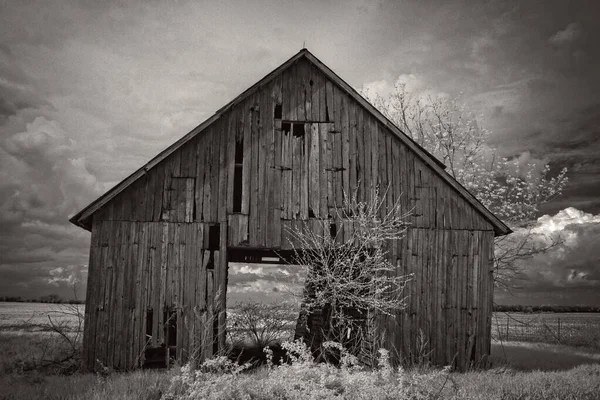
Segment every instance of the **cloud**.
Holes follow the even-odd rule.
[[[544,299],[545,303],[565,304],[596,304],[600,299],[600,214],[596,215],[570,207],[552,215],[545,215],[539,218],[536,225],[532,231],[536,239],[541,243],[549,244],[551,239],[561,237],[562,243],[546,252],[537,255],[523,263],[522,278],[519,282],[523,287],[515,294],[521,299],[521,303],[539,303],[539,299]],[[500,294],[498,298],[506,300],[506,294]],[[521,234],[517,230],[516,235]]]
[[[0,285],[0,293],[36,297],[54,292],[64,297],[73,297],[71,286],[77,278],[85,280],[81,274],[87,259],[89,234],[69,224],[68,217],[85,205],[87,198],[98,195],[104,190],[103,186],[89,170],[86,162],[78,155],[78,142],[43,110],[19,110],[7,119],[2,127],[3,135],[0,140],[0,281],[11,282],[20,277],[14,284]],[[83,299],[85,282],[82,282],[78,296]],[[35,271],[35,275],[24,274],[25,271]]]
[[[68,266],[66,267],[58,267],[51,270],[49,272],[50,277],[46,279],[48,279],[48,283],[57,286],[62,283],[66,284],[72,287],[74,285],[80,285],[85,282],[86,277],[87,279],[87,266]]]
[[[557,32],[548,39],[549,43],[555,46],[559,47],[569,45],[573,43],[579,39],[582,35],[583,30],[579,23],[575,22],[568,24],[566,28]]]
[[[299,266],[282,264],[278,265],[264,264],[240,263],[229,263],[227,298],[231,303],[247,301],[251,300],[256,301],[270,301],[289,300],[294,297],[293,292],[297,295],[301,293],[304,284],[305,274],[305,268]]]
[[[3,182],[0,186],[1,196],[6,199],[0,206],[0,221],[10,219],[16,213],[24,224],[36,221],[65,223],[67,217],[85,204],[82,200],[101,193],[105,188],[88,169],[86,162],[77,155],[78,145],[61,127],[59,123],[39,115],[33,121],[25,123],[25,129],[12,132],[8,131],[6,136],[0,140],[0,149],[6,156],[0,160]]]
[[[371,96],[381,96],[382,98],[387,99],[396,92],[396,88],[402,87],[407,94],[411,96],[414,101],[419,101],[424,104],[427,104],[434,100],[441,98],[447,98],[449,94],[431,88],[422,75],[418,74],[400,74],[395,81],[391,82],[385,79],[365,83],[360,90],[367,94],[371,99]]]

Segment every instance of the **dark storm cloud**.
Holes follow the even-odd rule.
[[[502,292],[497,292],[497,302],[504,303],[539,304],[543,303],[597,305],[600,301],[600,226],[600,214],[595,215],[581,211],[571,207],[561,211],[551,217],[547,215],[539,219],[535,230],[539,236],[538,240],[546,242],[550,236],[556,237],[561,236],[564,241],[561,245],[545,253],[537,255],[522,264],[523,272],[521,278],[514,282],[521,288],[512,292],[513,296]]]
[[[600,2],[533,1],[529,2],[499,1],[476,3],[465,1],[451,1],[419,6],[417,11],[398,3],[394,7],[404,12],[400,19],[406,29],[398,46],[385,39],[384,45],[395,46],[383,62],[388,76],[383,76],[389,88],[397,78],[410,75],[419,83],[416,89],[420,91],[427,89],[452,96],[461,92],[469,110],[473,111],[481,125],[492,132],[490,141],[504,156],[514,157],[528,151],[533,158],[549,162],[555,172],[565,166],[571,168],[581,159],[585,164],[580,170],[570,175],[571,185],[565,194],[579,197],[578,206],[595,213],[600,211],[600,178],[593,179],[586,165],[595,158],[600,150],[598,122],[598,94],[600,90],[600,48],[597,44],[600,33],[597,17],[600,13]],[[543,212],[558,212],[559,198],[556,205],[545,208]],[[388,9],[390,21],[394,14]]]
[[[221,107],[305,45],[353,86],[376,82],[378,87],[390,86],[400,77],[425,93],[464,94],[463,98],[485,126],[493,131],[492,141],[507,156],[551,161],[554,171],[565,165],[571,169],[571,185],[547,212],[574,206],[598,214],[596,161],[600,49],[597,45],[600,29],[596,21],[600,5],[596,2],[533,1],[529,2],[495,1],[476,3],[467,0],[411,2],[353,0],[346,2],[270,2],[259,0],[251,2],[71,1],[5,2],[0,13],[0,248],[7,256],[0,263],[0,280],[15,272],[30,268],[41,276],[32,287],[39,291],[52,270],[86,263],[89,234],[69,225],[66,219]],[[24,286],[35,277],[16,273]],[[240,282],[250,283],[253,273],[240,276]]]

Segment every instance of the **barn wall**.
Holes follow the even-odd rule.
[[[164,359],[175,358],[184,362],[189,358],[189,351],[198,351],[204,357],[212,355],[214,349],[223,348],[225,337],[225,330],[217,328],[225,323],[224,298],[226,282],[226,263],[222,248],[211,243],[209,232],[212,226],[202,223],[140,222],[116,221],[94,221],[90,257],[84,338],[84,359],[89,369],[95,369],[97,360],[118,369],[130,369],[151,361],[145,352],[146,348],[165,349],[171,344],[170,353],[154,352]],[[168,338],[174,332],[164,328],[172,324],[176,327],[176,337]]]
[[[406,308],[394,317],[385,319],[383,325],[390,336],[388,345],[397,351],[399,357],[409,361],[425,359],[439,365],[455,365],[463,369],[471,363],[485,363],[490,350],[493,282],[491,263],[494,236],[492,231],[425,229],[408,229],[406,238],[392,245],[389,254],[398,267],[397,275],[413,276],[406,288]]]
[[[305,60],[301,60],[243,101],[235,105],[212,125],[148,172],[95,214],[94,218],[104,220],[230,223],[229,245],[274,248],[285,247],[287,241],[286,228],[298,221],[335,215],[335,208],[343,206],[344,195],[356,192],[359,200],[368,200],[372,189],[378,186],[383,193],[387,189],[387,202],[399,197],[404,209],[413,211],[408,220],[417,228],[493,230],[490,223],[402,142],[367,111]],[[243,143],[241,210],[234,212],[234,194],[236,142]],[[301,123],[304,133],[300,135],[283,127],[290,122]],[[281,105],[281,118],[275,118],[276,105]]]
[[[161,229],[179,233],[187,249],[190,243],[200,243],[186,232],[217,224],[222,228],[222,246],[283,249],[290,247],[287,230],[304,225],[317,226],[317,220],[335,215],[335,209],[343,206],[344,194],[356,193],[359,200],[368,200],[373,189],[379,187],[389,205],[399,198],[403,209],[412,212],[407,221],[411,223],[407,239],[391,247],[390,258],[399,264],[399,272],[409,269],[417,275],[408,287],[411,292],[409,309],[396,321],[402,334],[393,343],[408,356],[415,352],[406,343],[415,343],[420,330],[426,331],[435,351],[432,360],[439,363],[448,362],[449,341],[443,332],[467,325],[466,332],[453,333],[465,359],[473,331],[480,339],[471,354],[478,356],[487,352],[483,347],[489,337],[489,328],[483,322],[490,312],[491,292],[488,288],[490,263],[489,245],[493,240],[493,226],[449,185],[372,115],[307,61],[303,59],[232,107],[219,119],[152,169],[94,214],[90,286],[107,287],[103,293],[91,293],[90,306],[113,301],[111,296],[132,300],[124,290],[132,286],[119,280],[112,286],[111,276],[135,263],[134,252],[141,261],[145,251],[163,252],[164,242]],[[189,265],[171,258],[168,245],[165,264],[182,274],[204,273],[187,271]],[[145,302],[136,297],[135,308],[139,315],[147,306],[160,307],[162,296]],[[99,352],[112,351],[99,339],[86,347]],[[135,231],[129,239],[114,238],[119,229]],[[100,310],[98,315],[85,316],[89,322],[108,318]],[[144,229],[154,233],[140,243]],[[222,270],[216,270],[222,277],[227,273],[224,260]],[[109,276],[98,272],[112,265]],[[453,297],[459,293],[466,295],[464,302]],[[431,277],[445,277],[443,282]],[[165,299],[175,297],[165,292]]]

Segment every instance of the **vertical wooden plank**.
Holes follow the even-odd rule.
[[[310,87],[308,82],[310,78],[310,73],[309,66],[306,60],[300,60],[296,65],[296,85],[297,111],[297,121],[307,121],[310,117]]]
[[[95,336],[95,329],[97,321],[97,300],[96,293],[99,286],[97,271],[99,267],[99,233],[98,229],[101,224],[93,220],[90,244],[90,251],[88,261],[88,283],[86,291],[83,340],[82,349],[82,353],[84,365],[89,371],[93,371],[94,366],[92,361],[94,357],[94,346],[93,339]]]
[[[375,186],[372,182],[373,173],[372,172],[372,153],[373,141],[372,122],[371,123],[372,116],[361,109],[361,113],[363,118],[363,127],[364,161],[364,168],[363,175],[365,183],[364,184],[365,192],[364,190],[365,201],[371,201],[371,197]]]
[[[451,360],[454,366],[457,362],[456,358],[456,344],[455,327],[456,323],[455,319],[456,315],[456,304],[455,300],[456,292],[456,265],[457,257],[454,246],[453,232],[448,230],[444,231],[445,246],[448,250],[448,260],[447,279],[446,283],[447,287],[447,334],[446,336],[448,341],[446,346],[447,352],[447,360]]]
[[[235,164],[235,154],[237,138],[236,139],[237,119],[237,113],[238,107],[232,107],[227,117],[226,142],[226,179],[227,183],[226,196],[226,214],[229,215],[233,213],[233,196],[234,186]]]
[[[227,243],[228,242],[227,235],[228,230],[226,222],[223,222],[220,227],[220,250],[219,265],[217,266],[219,269],[219,285],[220,291],[219,306],[220,306],[218,318],[218,346],[220,353],[226,350],[226,319],[227,301],[226,303],[228,272]]]
[[[292,137],[291,131],[282,131],[281,138],[281,199],[280,197],[281,202],[282,218],[289,219],[291,216],[290,205],[291,201],[292,181],[292,153],[291,149]]]
[[[292,159],[292,171],[291,178],[292,176],[291,189],[291,213],[290,218],[295,219],[299,217],[300,211],[302,179],[302,171],[303,165],[302,158],[302,154],[304,146],[304,137],[297,137],[293,132],[291,137]]]
[[[202,192],[203,196],[202,205],[202,221],[211,221],[211,204],[212,192],[216,189],[213,187],[212,170],[212,166],[214,139],[213,128],[210,126],[204,134],[204,150],[203,171],[204,175]]]
[[[256,214],[253,219],[256,223],[256,244],[262,247],[265,245],[265,241],[267,214],[268,204],[266,175],[268,159],[267,158],[267,144],[268,142],[267,125],[272,119],[272,110],[268,110],[269,106],[268,100],[271,91],[267,92],[268,88],[264,88],[259,91],[257,98],[258,107],[257,112],[257,125],[256,129],[257,151],[257,175],[256,210]]]
[[[329,79],[325,78],[325,121],[330,122],[334,122],[334,112],[333,85]]]
[[[146,199],[143,211],[143,215],[140,220],[143,221],[154,221],[154,205],[156,197],[161,195],[159,190],[157,190],[157,184],[156,186],[157,177],[156,168],[146,172],[145,178],[146,177],[145,191],[144,195]]]
[[[275,77],[271,85],[271,96],[272,118],[268,121],[269,137],[268,162],[267,170],[268,194],[267,220],[268,226],[266,236],[266,246],[273,248],[280,242],[280,233],[273,228],[279,224],[281,208],[280,210],[281,153],[281,118],[275,118],[275,108],[281,105],[281,74]]]
[[[297,80],[298,70],[298,64],[296,64],[286,70],[287,76],[288,81],[289,79],[289,94],[288,92],[290,106],[288,120],[294,121],[298,121],[299,107],[300,100],[299,97],[299,89]]]
[[[215,123],[213,131],[213,146],[211,150],[211,188],[212,188],[210,196],[210,222],[217,222],[219,219],[219,209],[221,205],[220,197],[222,189],[221,187],[222,177],[220,165],[221,161],[221,151],[223,139],[222,130],[223,132],[223,119],[219,118]]]
[[[336,205],[336,199],[335,174],[336,176],[335,167],[335,140],[334,127],[333,123],[323,125],[325,137],[325,149],[324,160],[326,161],[327,193],[327,202],[328,210],[327,214],[333,217],[336,213],[331,209],[334,209]]]
[[[386,162],[385,166],[386,172],[386,179],[385,186],[387,189],[387,207],[390,208],[395,204],[397,197],[395,194],[393,170],[396,163],[393,157],[393,141],[391,133],[386,130],[385,133],[385,144]]]
[[[371,132],[372,141],[371,150],[372,150],[371,157],[371,161],[372,185],[373,189],[374,189],[379,187],[379,171],[378,167],[379,159],[379,148],[378,144],[379,140],[379,127],[377,121],[373,116],[369,120],[369,128]]]
[[[228,170],[228,157],[229,147],[235,147],[235,143],[231,144],[231,138],[229,132],[229,125],[231,116],[231,112],[227,115],[223,116],[218,120],[220,121],[218,133],[220,137],[218,152],[218,163],[219,167],[218,172],[218,197],[216,221],[225,221],[227,217],[227,210]]]
[[[196,220],[197,222],[203,220],[204,210],[204,200],[205,178],[205,171],[206,167],[205,156],[207,136],[206,131],[198,137],[196,148],[196,169],[195,176],[196,180],[195,191],[195,198]]]
[[[320,218],[326,218],[328,214],[328,201],[330,190],[328,183],[328,177],[330,165],[330,158],[327,149],[328,140],[329,142],[327,124],[319,124],[317,125],[319,141],[319,161],[320,181],[319,188],[320,196],[319,200],[320,212]]]
[[[307,116],[310,115],[310,120],[314,122],[321,121],[320,112],[320,93],[321,88],[320,81],[320,75],[314,64],[310,64],[310,90],[311,96],[310,100],[311,104],[311,111],[309,115],[307,112]]]
[[[114,278],[112,288],[111,314],[109,341],[109,358],[110,364],[120,368],[120,356],[122,351],[121,344],[121,340],[117,340],[121,332],[121,322],[123,315],[122,301],[123,291],[124,263],[122,259],[126,251],[126,242],[123,222],[117,220],[116,225],[116,234],[114,258],[114,267],[113,274]]]
[[[350,189],[350,133],[349,110],[349,99],[345,92],[339,90],[338,95],[340,99],[340,108],[339,112],[340,114],[341,146],[341,166],[342,170],[341,177],[341,182],[342,198],[340,206],[344,205],[345,196],[351,196]]]
[[[348,158],[348,166],[349,170],[348,179],[348,197],[357,194],[357,163],[358,159],[357,140],[356,104],[352,99],[348,99],[347,103],[348,109],[348,121],[349,129],[348,133],[349,137],[348,149],[349,153]]]
[[[162,216],[163,198],[165,188],[164,175],[165,171],[163,165],[158,165],[153,168],[153,174],[155,174],[154,192],[152,194],[154,201],[152,215],[151,221],[160,221]]]
[[[382,217],[384,216],[387,211],[388,204],[389,192],[391,190],[387,176],[387,165],[388,161],[386,157],[387,152],[386,147],[386,141],[387,133],[382,129],[378,129],[378,143],[377,141],[379,158],[378,159],[378,171],[380,192],[380,196],[383,203],[383,206],[380,212]]]
[[[136,333],[135,328],[136,294],[137,271],[139,264],[139,254],[140,240],[138,231],[140,223],[132,222],[129,225],[131,247],[130,247],[129,258],[126,263],[126,278],[124,284],[125,291],[127,295],[124,302],[124,308],[126,307],[128,315],[126,322],[126,326],[125,330],[127,335],[125,358],[123,365],[124,369],[130,369],[133,367],[134,347]]]
[[[357,172],[357,201],[365,201],[367,197],[365,195],[366,170],[365,161],[365,143],[364,118],[362,109],[358,104],[355,108],[356,128],[356,138],[357,154],[356,158],[357,164],[356,168]]]
[[[112,221],[103,221],[102,256],[103,263],[101,271],[102,277],[102,285],[100,299],[100,306],[102,311],[99,315],[99,321],[98,326],[99,334],[96,339],[96,345],[97,359],[106,364],[108,363],[107,350],[107,344],[109,323],[108,319],[110,315],[109,311],[110,307],[111,287],[113,268],[114,235],[113,231],[115,223]]]
[[[309,160],[311,148],[310,147],[310,134],[311,124],[304,124],[304,130],[305,134],[302,136],[301,145],[300,164],[301,168],[300,195],[300,219],[305,220],[309,219]]]
[[[253,96],[251,102],[251,142],[250,157],[251,161],[250,166],[250,200],[249,237],[251,246],[258,246],[258,231],[259,217],[258,212],[259,190],[259,170],[258,172],[260,154],[259,151],[259,143],[260,133],[258,129],[259,117],[259,111],[257,108],[258,98]]]
[[[244,108],[240,108],[240,112],[244,111],[243,114],[240,118],[243,122],[242,126],[243,132],[243,153],[244,155],[242,164],[242,190],[241,213],[247,215],[249,214],[250,208],[251,173],[252,141],[251,129],[252,121],[252,113],[250,109],[251,99],[248,99]]]
[[[333,121],[334,119],[333,130],[331,136],[332,149],[333,153],[332,155],[333,165],[332,177],[334,193],[334,207],[341,207],[343,203],[343,184],[342,179],[343,175],[342,166],[343,165],[342,158],[343,149],[342,146],[343,139],[342,139],[341,102],[341,90],[337,85],[333,85]]]
[[[97,359],[104,363],[107,363],[106,350],[107,331],[108,325],[107,319],[109,314],[108,311],[110,304],[110,282],[112,279],[112,247],[111,245],[112,231],[114,223],[111,221],[104,221],[102,225],[101,247],[102,245],[101,254],[102,266],[99,272],[101,275],[101,285],[99,299],[100,312],[98,316],[97,329],[99,333],[96,337],[95,343],[96,355]]]
[[[136,332],[137,342],[134,347],[136,351],[134,363],[134,367],[140,366],[141,354],[145,349],[146,337],[146,311],[148,307],[146,302],[145,293],[146,283],[148,274],[149,240],[149,227],[152,223],[141,223],[140,242],[139,246],[140,252],[137,277],[138,281],[136,284],[136,297],[137,317],[138,323],[136,327]]]
[[[400,150],[399,146],[397,142],[394,138],[391,138],[391,162],[388,163],[389,167],[388,174],[390,174],[392,183],[393,204],[399,204],[401,212],[404,213],[408,212],[404,205],[402,201],[402,184],[401,180],[402,164],[400,158]]]
[[[203,324],[202,329],[203,358],[208,359],[212,357],[213,353],[213,329],[214,307],[214,277],[212,269],[207,269],[206,290],[206,301],[207,309],[206,314],[206,319]]]
[[[308,188],[309,194],[309,202],[308,206],[310,210],[312,210],[313,215],[318,218],[321,217],[320,208],[320,156],[319,158],[320,150],[319,128],[317,123],[312,124],[307,124],[310,147],[307,159],[308,159],[309,179],[310,183]]]

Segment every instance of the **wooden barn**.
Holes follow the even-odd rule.
[[[493,292],[492,261],[494,236],[508,234],[510,230],[445,171],[443,165],[396,127],[345,82],[305,48],[73,217],[71,222],[91,232],[91,242],[85,316],[84,357],[88,369],[97,369],[98,362],[119,369],[130,369],[175,358],[184,363],[194,350],[201,358],[209,357],[225,345],[225,301],[228,261],[260,261],[263,254],[290,249],[286,228],[303,225],[318,227],[318,219],[331,218],[343,203],[343,194],[357,192],[358,200],[366,200],[374,187],[388,188],[386,201],[391,204],[397,198],[406,210],[413,209],[406,238],[390,247],[389,256],[398,267],[397,273],[416,276],[407,287],[408,307],[394,319],[387,319],[388,345],[398,350],[403,358],[415,357],[420,343],[426,342],[428,359],[439,366],[453,363],[460,368],[489,356]]]

